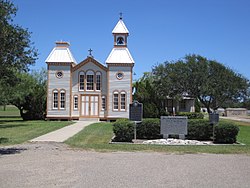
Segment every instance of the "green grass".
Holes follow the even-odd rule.
[[[0,146],[7,145],[19,144],[39,136],[58,129],[63,127],[72,123],[73,122],[62,121],[64,122],[52,121],[24,121],[20,118],[0,118]]]
[[[7,105],[5,111],[4,110],[4,106],[0,106],[0,117],[20,117],[20,113],[18,109],[19,108],[14,107],[16,106],[11,105]]]
[[[180,154],[185,153],[205,153],[228,154],[250,154],[250,123],[243,123],[235,122],[240,126],[240,131],[238,137],[238,141],[247,145],[229,145],[207,146],[171,146],[149,145],[127,144],[108,144],[113,135],[112,127],[112,123],[99,123],[93,124],[87,127],[82,131],[73,137],[66,141],[67,144],[73,147],[80,148],[87,150],[92,150],[104,152],[109,151],[138,151],[155,152],[178,153]]]

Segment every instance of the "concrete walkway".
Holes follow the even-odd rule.
[[[96,123],[95,121],[77,121],[77,122],[73,124],[57,130],[46,134],[38,137],[31,140],[29,141],[32,142],[63,142],[67,140],[69,138],[73,136],[79,132],[87,126],[91,124]]]
[[[238,121],[250,123],[250,121],[249,117],[219,117],[223,119],[228,119]]]

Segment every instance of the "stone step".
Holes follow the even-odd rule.
[[[98,122],[99,120],[99,118],[79,118],[79,121],[93,121]]]

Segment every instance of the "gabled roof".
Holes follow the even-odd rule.
[[[106,67],[100,63],[92,57],[88,56],[87,58],[80,63],[75,66],[74,66],[72,70],[75,71],[81,67],[85,65],[90,62],[94,63],[95,65],[106,71],[107,71],[107,67]]]
[[[119,63],[134,64],[134,61],[128,49],[129,48],[124,48],[118,47],[120,48],[113,48],[106,61],[107,65],[109,63]]]
[[[56,47],[53,48],[53,49],[47,58],[45,62],[47,63],[54,62],[61,63],[59,62],[71,63],[75,63],[76,65],[76,61],[73,56],[69,48],[70,44],[67,42],[56,42]]]
[[[125,34],[123,33],[129,34],[129,32],[122,19],[120,19],[113,30],[112,33],[114,34],[118,33],[116,34]]]

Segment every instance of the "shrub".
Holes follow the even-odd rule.
[[[220,123],[216,126],[215,127],[215,142],[220,143],[234,143],[236,142],[236,138],[239,131],[239,127],[233,123],[225,122],[218,122]]]
[[[206,140],[210,140],[212,136],[213,132],[213,127],[208,120],[200,119],[193,119],[188,121],[188,133],[187,138],[189,139]]]
[[[187,116],[189,120],[190,119],[203,119],[204,117],[204,115],[202,113],[198,112],[178,112],[177,115],[180,116]]]
[[[130,121],[127,119],[118,119],[113,125],[113,131],[115,135],[114,141],[121,142],[132,142],[132,140],[134,136],[134,123]]]
[[[152,139],[161,138],[160,131],[160,120],[156,118],[150,118],[148,119],[143,119],[143,121],[139,124],[137,126],[137,138],[141,138],[143,139],[147,138],[148,139]]]

